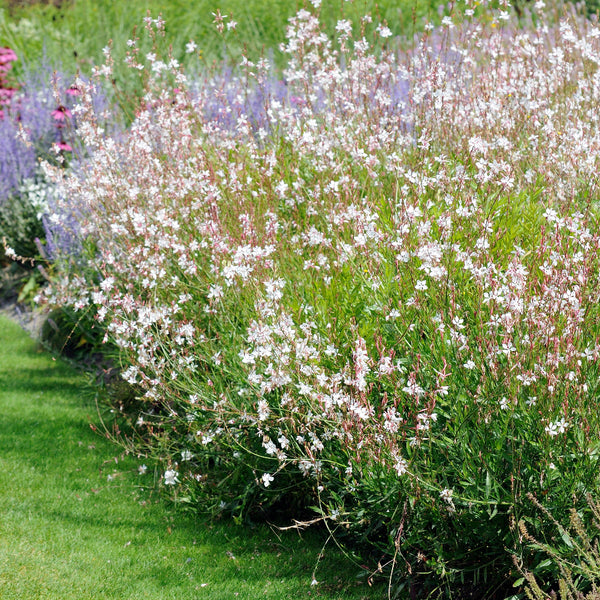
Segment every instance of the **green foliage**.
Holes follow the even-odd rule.
[[[225,0],[216,4],[213,0],[133,1],[126,4],[103,0],[83,0],[54,4],[31,3],[22,7],[13,6],[6,0],[2,0],[3,10],[0,14],[0,36],[27,61],[38,62],[45,52],[50,60],[62,63],[64,70],[75,66],[88,73],[90,66],[102,62],[102,50],[110,39],[114,40],[115,55],[122,58],[126,49],[125,42],[149,10],[153,18],[161,14],[167,23],[167,44],[172,44],[176,58],[185,61],[185,44],[191,39],[195,40],[208,64],[225,55],[239,60],[242,50],[253,60],[278,49],[280,43],[284,41],[287,21],[303,4],[295,1],[281,0],[253,0],[246,2],[239,0]],[[412,36],[415,17],[420,28],[422,17],[436,16],[435,3],[422,1],[404,0],[400,3],[389,0],[360,0],[350,3],[333,0],[324,0],[321,10],[328,32],[332,33],[339,17],[357,19],[370,11],[376,19],[386,19],[397,35]],[[217,9],[237,22],[236,32],[220,37],[213,24],[214,14]],[[119,70],[119,76],[126,76],[126,70]]]
[[[504,597],[511,589],[512,556],[521,558],[525,533],[537,539],[548,527],[526,499],[533,492],[561,520],[577,499],[598,491],[598,417],[589,402],[598,395],[598,221],[590,205],[595,182],[565,181],[564,166],[586,169],[577,132],[570,154],[560,130],[553,139],[570,160],[557,160],[529,114],[507,111],[497,131],[469,118],[451,120],[460,103],[451,93],[457,73],[442,60],[433,60],[433,75],[417,60],[413,88],[423,85],[424,122],[415,119],[408,144],[397,126],[379,127],[391,114],[373,114],[366,100],[373,85],[382,90],[387,65],[347,56],[343,68],[324,50],[316,28],[311,63],[298,77],[310,88],[317,63],[327,108],[302,121],[292,109],[281,118],[281,128],[289,121],[288,139],[212,129],[209,136],[184,99],[160,95],[155,114],[140,113],[136,132],[98,148],[90,163],[106,171],[89,181],[70,179],[76,205],[85,189],[87,252],[66,259],[62,293],[51,301],[71,306],[52,315],[44,331],[56,348],[86,352],[96,324],[81,307],[106,325],[129,385],[111,387],[112,409],[120,418],[112,434],[128,450],[162,465],[161,484],[176,504],[214,516],[231,515],[240,523],[273,516],[323,522],[341,543],[347,542],[388,577],[398,595]],[[490,77],[484,62],[461,83],[484,86],[473,95],[496,110],[516,94],[512,75],[497,83],[511,64],[527,64],[535,49],[502,63],[519,44],[506,44]],[[573,122],[590,107],[560,80],[540,101],[558,112],[567,94]],[[536,554],[528,567],[537,577],[558,570]],[[503,44],[510,36],[494,38],[495,21],[479,41]],[[311,146],[321,134],[329,149],[324,155]],[[563,536],[567,555],[577,545]],[[545,54],[530,63],[537,74]],[[506,122],[519,134],[505,138]],[[548,78],[560,71],[546,64]]]
[[[41,331],[41,342],[52,352],[63,355],[68,358],[78,360],[81,364],[87,358],[92,358],[101,346],[104,333],[91,316],[85,313],[77,313],[67,307],[54,309],[46,318]],[[109,356],[108,348],[104,348],[103,355]]]
[[[40,255],[35,240],[44,238],[43,224],[37,214],[37,210],[25,195],[13,195],[0,204],[0,241],[5,240],[6,245],[13,249],[19,257],[30,258]]]

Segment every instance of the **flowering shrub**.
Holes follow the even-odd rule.
[[[72,78],[51,68],[47,64],[36,70],[25,69],[18,87],[3,87],[2,70],[0,69],[0,88],[11,91],[0,119],[0,243],[4,237],[6,246],[18,256],[31,258],[40,254],[36,239],[44,240],[45,232],[43,222],[54,187],[47,180],[40,167],[41,158],[61,168],[68,165],[75,149],[77,156],[84,156],[86,151],[78,140],[76,123],[73,119],[71,110],[76,103],[80,91],[71,83]],[[95,108],[100,114],[107,105],[105,93],[98,91],[94,97]],[[4,58],[8,65],[17,58],[13,51],[0,52],[0,67]]]
[[[551,22],[539,1],[521,29],[505,9],[476,15],[467,7],[464,20],[447,16],[405,52],[390,51],[386,26],[372,26],[373,38],[353,37],[351,23],[340,20],[335,41],[323,35],[318,17],[304,9],[290,20],[284,52],[290,57],[281,83],[274,82],[268,64],[244,62],[242,74],[190,83],[173,57],[140,56],[132,39],[128,65],[147,74],[147,94],[127,134],[107,137],[91,105],[93,87],[80,80],[82,105],[72,109],[91,158],[74,171],[53,173],[59,185],[48,223],[49,236],[56,236],[60,270],[44,300],[94,314],[119,352],[124,378],[138,394],[131,408],[131,450],[164,461],[164,486],[201,509],[242,514],[283,501],[300,509],[311,505],[337,537],[350,535],[377,556],[387,556],[402,577],[430,575],[451,581],[456,573],[495,588],[505,584],[512,563],[506,551],[522,552],[518,521],[531,519],[524,495],[533,492],[558,513],[597,487],[599,419],[593,403],[598,394],[599,270],[598,186],[600,28],[574,12]],[[146,27],[159,35],[164,22],[147,18]],[[96,76],[111,78],[111,56]]]

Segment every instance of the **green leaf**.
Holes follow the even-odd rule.
[[[552,560],[550,559],[546,559],[538,564],[535,568],[534,571],[536,571],[536,572],[545,568],[552,565]]]
[[[563,541],[569,548],[573,548],[573,544],[572,540],[566,531],[561,531],[560,534]]]
[[[26,284],[22,288],[19,293],[17,301],[22,303],[26,299],[35,291],[37,287],[37,283],[35,277],[35,275],[31,275]]]
[[[77,349],[78,349],[88,344],[88,340],[83,336],[82,335],[75,347]]]

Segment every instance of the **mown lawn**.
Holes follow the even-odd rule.
[[[0,543],[0,597],[4,599],[118,599],[261,598],[385,598],[385,589],[369,588],[364,579],[356,579],[359,570],[338,552],[327,548],[316,575],[322,583],[311,587],[312,573],[323,542],[318,532],[300,535],[294,532],[275,532],[265,525],[249,528],[227,523],[207,524],[168,509],[154,489],[151,469],[144,475],[137,474],[138,461],[119,455],[118,449],[91,428],[89,423],[97,421],[96,408],[85,391],[86,381],[80,374],[41,350],[17,325],[0,316]]]

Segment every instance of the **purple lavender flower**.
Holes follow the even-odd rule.
[[[24,180],[32,177],[37,166],[36,155],[34,148],[25,144],[19,137],[18,123],[9,118],[0,120],[0,205],[9,197],[17,192],[19,187]]]

